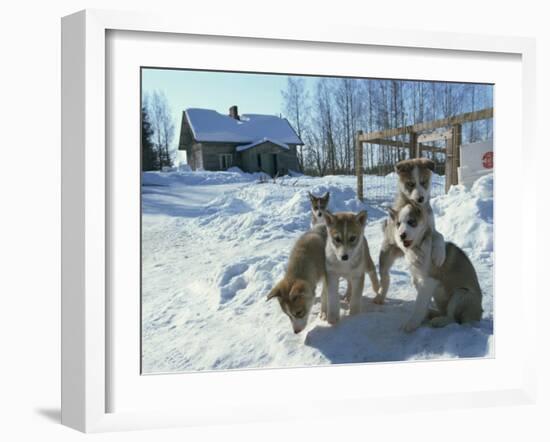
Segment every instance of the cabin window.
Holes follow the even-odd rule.
[[[258,154],[257,156],[257,160],[258,168],[261,170],[262,167],[261,154]]]
[[[230,154],[220,154],[219,157],[220,170],[225,170],[232,166],[232,155]]]

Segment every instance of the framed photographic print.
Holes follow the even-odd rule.
[[[520,265],[533,235],[523,220],[533,216],[533,197],[509,178],[529,171],[533,153],[534,43],[528,39],[414,32],[393,33],[366,29],[250,26],[236,34],[233,26],[199,21],[183,25],[170,18],[88,10],[63,18],[63,133],[62,422],[85,432],[231,422],[246,422],[277,418],[334,415],[334,400],[341,414],[404,410],[413,398],[416,407],[446,408],[530,402],[533,394],[532,338],[536,325],[528,321],[519,331],[514,325],[527,313],[523,308],[535,295],[529,267]],[[518,201],[522,208],[512,215],[497,195]],[[284,406],[290,394],[296,407]],[[350,388],[337,388],[345,377]],[[519,241],[506,241],[512,232]]]
[[[142,67],[142,180],[141,201],[142,373],[258,368],[494,356],[493,319],[493,199],[492,136],[493,84],[485,84],[195,70]],[[394,270],[384,259],[390,244],[402,255],[397,242],[382,228],[401,185],[413,201],[430,201],[439,232],[467,252],[475,270],[472,281],[461,280],[460,285],[473,286],[463,295],[442,300],[442,311],[457,310],[432,321],[480,321],[477,327],[446,326],[409,334],[401,330],[414,309],[416,290],[411,291],[407,259],[396,261]],[[312,253],[288,257],[294,244],[317,239],[328,243],[334,259],[342,267],[340,307],[350,318],[333,327],[318,317],[325,316],[314,288],[323,285],[323,277],[298,267],[313,260]],[[365,213],[364,226],[354,220],[324,238],[326,227],[321,227],[321,238],[300,236],[326,224],[323,211]],[[366,296],[352,302],[353,269],[359,265],[361,278],[367,273]],[[396,167],[406,167],[422,157],[427,181],[415,184],[413,171],[396,173]],[[364,196],[358,195],[356,138],[359,127],[367,129],[359,137],[372,142],[360,143],[363,170],[359,174]],[[461,166],[455,168],[452,140],[460,137]],[[392,280],[382,282],[384,265]],[[364,231],[366,244],[348,240],[359,238]],[[270,294],[273,303],[258,302]],[[225,111],[225,103],[241,99]],[[425,131],[417,135],[411,128],[416,126]],[[450,269],[441,281],[448,284]],[[471,319],[467,309],[477,310]],[[187,101],[184,111],[177,104]],[[374,266],[380,255],[379,272]],[[346,239],[344,227],[352,232]],[[277,112],[286,109],[286,118]]]

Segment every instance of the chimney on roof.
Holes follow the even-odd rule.
[[[234,119],[236,120],[240,120],[240,118],[238,112],[238,107],[235,105],[234,105],[229,108],[229,116]]]

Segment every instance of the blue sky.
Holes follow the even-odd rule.
[[[142,70],[142,93],[151,93],[156,90],[164,92],[169,102],[176,126],[175,146],[179,137],[179,130],[181,122],[182,111],[188,108],[195,107],[212,109],[225,114],[231,105],[237,105],[241,114],[251,113],[279,115],[282,111],[282,100],[281,91],[286,88],[287,76],[281,75],[195,71],[167,69],[152,69],[148,68]],[[304,77],[309,86],[313,85],[315,78],[311,77]]]
[[[177,108],[179,113],[186,108],[193,107],[209,108],[225,113],[231,105],[235,104],[246,113],[257,113],[278,114],[281,110],[281,90],[285,88],[287,76],[280,75],[215,72],[155,69],[144,69],[142,76],[143,91],[163,90],[174,108]]]
[[[194,71],[180,69],[166,69],[144,68],[142,72],[142,92],[147,95],[155,91],[162,91],[167,98],[173,117],[175,132],[172,148],[176,150],[179,137],[182,113],[185,109],[194,107],[212,109],[226,115],[230,106],[237,105],[241,114],[252,113],[278,115],[283,114],[283,101],[281,92],[286,89],[288,75],[276,74],[240,73],[222,72]],[[304,78],[310,97],[314,97],[315,83],[319,77],[307,76],[295,76]],[[488,86],[488,91],[492,92],[492,86]]]

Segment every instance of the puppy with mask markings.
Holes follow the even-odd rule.
[[[338,322],[340,315],[340,299],[338,291],[339,277],[348,280],[348,287],[351,291],[350,301],[350,316],[360,313],[365,274],[367,272],[371,281],[373,290],[377,292],[379,287],[378,278],[374,264],[370,255],[368,244],[363,232],[367,221],[367,211],[362,211],[356,214],[347,212],[333,213],[326,211],[325,218],[327,237],[325,250],[326,262],[328,302],[327,307],[327,321],[332,324]]]
[[[409,267],[417,294],[413,314],[403,327],[406,332],[411,332],[418,328],[425,319],[430,319],[430,324],[435,327],[442,327],[454,322],[461,324],[480,321],[482,313],[482,293],[474,267],[464,252],[457,246],[450,242],[445,242],[446,256],[441,266],[436,266],[432,259],[433,244],[433,231],[430,225],[429,214],[425,206],[415,202],[410,202],[397,211],[390,208],[390,217],[395,227],[393,231],[395,242],[404,255]],[[429,303],[433,297],[438,310],[429,311]]]
[[[318,225],[301,236],[294,245],[290,255],[286,272],[284,278],[280,280],[267,296],[267,300],[278,299],[281,309],[289,317],[294,332],[299,333],[306,327],[309,315],[314,302],[316,287],[319,281],[325,281],[326,276],[325,265],[325,247],[327,235],[325,225]],[[326,283],[324,283],[321,306],[322,313],[326,314]]]
[[[329,201],[330,197],[330,192],[326,192],[323,196],[318,197],[309,192],[308,191],[308,195],[310,199],[311,205],[312,216],[311,223],[311,228],[319,224],[325,224],[324,213],[328,208]]]
[[[435,163],[427,158],[418,158],[398,162],[395,167],[398,178],[398,192],[392,210],[399,212],[410,200],[422,206],[425,210],[429,226],[432,232],[432,250],[430,255],[435,266],[441,266],[445,260],[446,252],[444,237],[436,231],[433,213],[430,203],[430,195],[432,174],[435,168]],[[395,226],[391,219],[384,224],[384,237],[379,256],[380,288],[378,295],[374,299],[374,303],[384,304],[390,282],[390,270],[395,260],[404,255],[395,240]]]
[[[318,197],[309,192],[308,193],[311,203],[312,218],[311,221],[311,229],[318,225],[325,225],[325,214],[328,210],[328,206],[330,197],[330,192],[326,192],[325,194],[320,197]],[[344,296],[344,300],[349,303],[351,298],[351,281],[348,280],[346,292]],[[324,312],[320,316],[325,317]]]

